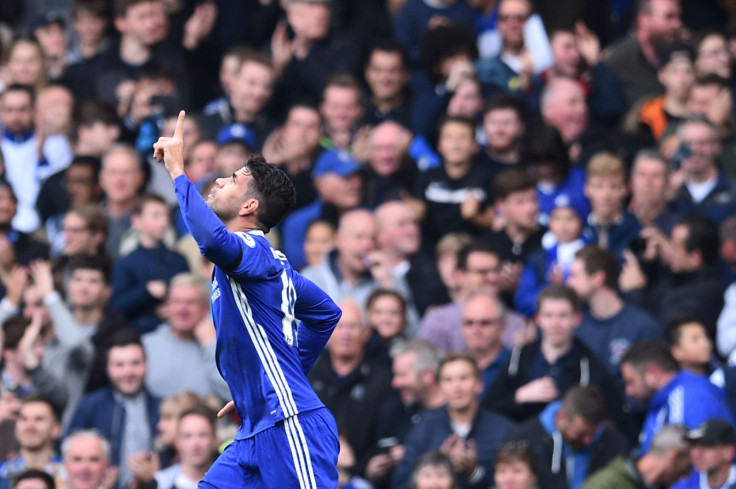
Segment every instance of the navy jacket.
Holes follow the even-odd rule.
[[[97,429],[111,444],[111,464],[118,466],[121,462],[121,447],[124,427],[126,420],[126,415],[123,403],[116,400],[113,389],[109,387],[103,387],[83,397],[76,410],[67,431],[67,435],[75,431],[85,429]],[[148,415],[146,420],[149,424],[151,437],[156,433],[156,426],[159,420],[159,407],[160,399],[146,392],[146,407]]]
[[[395,469],[392,481],[392,489],[409,489],[410,485],[411,474],[415,465],[423,453],[432,450],[437,450],[453,432],[446,407],[424,412],[420,422],[414,426],[408,435],[405,444],[405,456]],[[512,421],[505,417],[481,408],[476,415],[472,428],[466,439],[475,441],[477,449],[477,463],[484,475],[471,483],[463,478],[459,478],[461,488],[484,489],[490,487],[493,481],[493,468],[496,452],[514,426]]]

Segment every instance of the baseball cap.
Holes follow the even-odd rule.
[[[28,34],[32,35],[36,29],[47,26],[54,23],[59,23],[62,29],[66,29],[66,19],[60,12],[51,10],[33,18],[28,25]]]
[[[736,445],[736,432],[731,424],[726,420],[719,418],[715,418],[704,422],[694,429],[688,431],[686,437],[689,441],[706,445]]]
[[[238,142],[245,145],[250,150],[254,150],[256,146],[256,140],[253,131],[242,124],[235,123],[224,127],[217,133],[216,142],[219,147],[234,142]]]
[[[347,177],[353,175],[361,169],[360,163],[346,150],[329,149],[321,153],[315,162],[312,173],[312,177],[318,177],[328,173],[335,173],[342,177]]]

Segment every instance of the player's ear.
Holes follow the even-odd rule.
[[[246,216],[251,214],[255,214],[258,210],[260,204],[258,200],[254,198],[247,198],[241,206],[239,213],[240,216]]]

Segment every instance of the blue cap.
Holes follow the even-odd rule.
[[[342,177],[348,177],[358,172],[361,168],[360,163],[346,150],[329,149],[321,153],[313,165],[312,177],[318,177],[328,173],[334,173]]]
[[[554,208],[550,210],[550,215],[556,208],[569,208],[574,211],[582,223],[587,223],[587,209],[586,202],[582,201],[567,193],[561,193],[554,198]]]
[[[248,149],[253,150],[256,148],[256,140],[253,131],[242,124],[232,124],[222,128],[218,133],[216,139],[217,146],[222,146],[234,142],[238,142],[245,145]]]

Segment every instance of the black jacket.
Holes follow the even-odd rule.
[[[628,436],[639,432],[625,413],[623,397],[603,365],[587,347],[578,339],[574,337],[572,349],[553,368],[559,371],[553,376],[557,381],[557,388],[561,396],[573,385],[597,385],[603,390],[611,419],[621,431]],[[490,385],[482,402],[483,407],[501,413],[518,422],[523,422],[537,415],[546,407],[547,403],[532,403],[516,404],[515,399],[516,390],[539,377],[531,375],[532,366],[537,356],[541,354],[541,339],[523,346],[514,348],[508,364],[499,373],[495,381]]]
[[[311,384],[320,399],[335,417],[338,428],[353,448],[356,458],[356,475],[362,475],[366,463],[376,443],[377,425],[381,408],[385,400],[396,394],[391,387],[391,371],[379,361],[366,357],[356,369],[339,380],[332,367],[328,350],[325,350],[315,364],[308,377]]]

